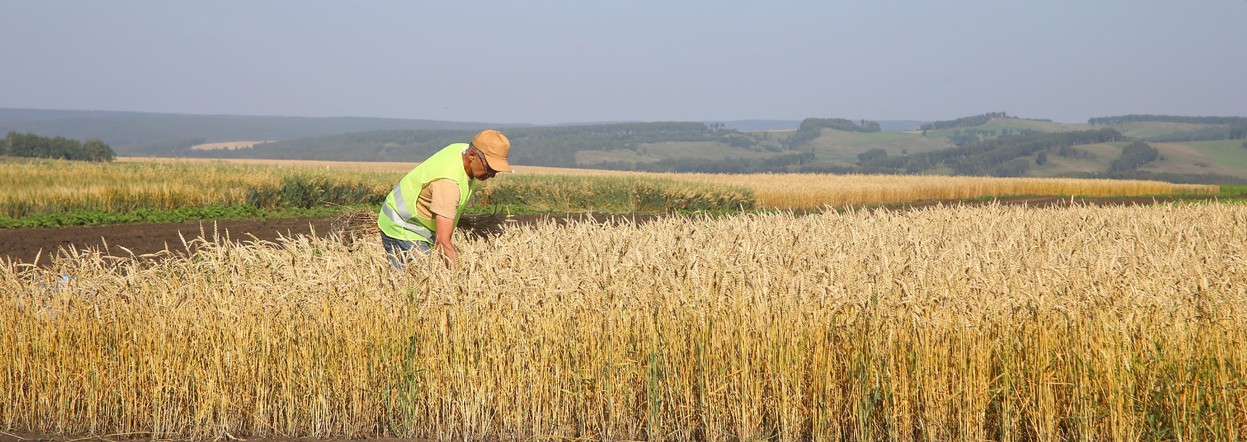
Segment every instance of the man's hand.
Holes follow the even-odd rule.
[[[454,220],[443,216],[438,215],[434,217],[435,219],[435,240],[433,252],[442,258],[447,268],[455,268],[456,253],[451,241],[454,228]]]

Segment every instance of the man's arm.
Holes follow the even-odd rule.
[[[451,241],[454,228],[454,217],[457,216],[460,199],[459,186],[451,180],[441,179],[431,182],[427,187],[429,198],[428,209],[434,221],[433,251],[443,259],[448,268],[453,268],[456,256],[456,252]]]
[[[433,250],[441,256],[448,268],[453,268],[456,256],[455,250],[451,240],[454,228],[454,220],[440,215],[434,216],[435,222],[435,240]]]

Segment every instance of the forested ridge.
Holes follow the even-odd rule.
[[[854,162],[830,161],[818,156],[823,137],[838,133],[871,134],[881,132],[878,122],[837,118],[806,118],[795,132],[741,132],[721,125],[690,122],[664,122],[509,128],[504,131],[513,143],[513,161],[518,164],[561,167],[586,167],[621,170],[672,172],[738,173],[779,172],[926,174],[993,176],[1025,176],[1037,166],[1044,166],[1052,156],[1091,161],[1092,155],[1074,146],[1122,141],[1150,141],[1130,137],[1111,127],[1065,132],[1042,132],[1024,127],[1044,127],[1046,120],[1022,119],[999,111],[924,125],[924,134],[900,135],[927,138],[926,132],[935,129],[955,147],[919,152],[866,148]],[[271,143],[250,150],[197,152],[197,156],[288,158],[328,160],[419,161],[447,144],[468,141],[475,131],[463,130],[414,130],[365,132]],[[1131,174],[1160,155],[1145,143],[1128,148],[1104,173]],[[657,161],[648,151],[653,145],[697,142],[723,146],[716,155],[702,155],[692,146],[686,154],[670,153]],[[1201,128],[1205,139],[1229,139],[1247,131],[1222,123]],[[629,153],[586,163],[577,163],[577,154],[584,151]],[[1006,126],[984,126],[1001,119],[1040,123]],[[1198,118],[1191,121],[1233,123],[1234,118]],[[1177,131],[1167,136],[1190,136],[1190,132]],[[737,155],[721,153],[730,151],[742,152]]]
[[[635,149],[644,143],[695,141],[714,141],[750,147],[756,145],[756,138],[737,131],[693,122],[659,122],[515,128],[503,130],[513,146],[511,161],[519,164],[562,167],[575,167],[575,153],[580,150],[596,150]],[[252,149],[196,152],[196,156],[326,160],[384,161],[419,161],[451,143],[467,143],[476,130],[403,130],[363,132],[322,137],[266,143]]]
[[[1092,125],[1105,125],[1148,122],[1190,124],[1208,126],[1192,130],[1169,133],[1145,138],[1145,141],[1156,142],[1176,142],[1230,140],[1247,139],[1247,117],[1211,116],[1203,116],[1143,115],[1130,114],[1132,115],[1092,118],[1087,121]],[[1247,147],[1246,141],[1243,147]]]
[[[576,153],[582,151],[629,151],[640,156],[648,144],[702,142],[715,143],[741,152],[761,153],[760,158],[724,157],[701,157],[695,152],[658,162],[614,161],[595,162],[587,167],[620,170],[679,172],[746,173],[791,171],[815,160],[815,154],[803,150],[804,144],[818,137],[823,128],[864,132],[880,132],[879,123],[864,121],[858,123],[845,119],[807,119],[795,134],[772,137],[764,132],[743,132],[727,128],[722,124],[708,124],[693,122],[663,122],[512,128],[504,130],[512,145],[511,161],[518,164],[559,167],[586,167],[576,162]],[[267,143],[249,149],[193,152],[194,156],[326,160],[387,161],[420,161],[448,144],[468,142],[475,131],[421,131],[376,131]]]
[[[1247,139],[1247,117],[1192,117],[1161,115],[1125,115],[1090,119],[1086,125],[1016,117],[1003,112],[992,112],[941,121],[912,123],[911,132],[883,131],[880,122],[839,118],[807,118],[785,130],[735,130],[727,122],[638,122],[545,126],[479,125],[468,123],[443,127],[419,126],[438,122],[373,119],[303,119],[206,116],[203,122],[189,116],[104,113],[103,117],[125,122],[132,128],[158,128],[148,135],[114,134],[128,138],[165,140],[126,154],[155,156],[412,162],[422,160],[448,144],[466,142],[485,126],[500,129],[513,141],[512,162],[522,165],[669,172],[746,173],[769,172],[929,174],[1012,176],[1066,176],[1093,168],[1099,176],[1125,177],[1161,174],[1185,182],[1226,181],[1213,172],[1236,175],[1237,152],[1228,152],[1225,141]],[[104,143],[94,139],[85,144],[51,133],[14,133],[0,147],[0,155],[37,155],[56,158],[88,159]],[[252,148],[229,150],[191,150],[192,145],[239,133],[239,128],[254,125],[248,134],[264,134],[274,130],[307,130],[318,123],[338,127],[373,127],[393,124],[412,125],[405,128],[346,132],[259,143]],[[1222,149],[1192,160],[1189,153],[1174,157],[1187,163],[1154,163],[1176,144],[1183,148]],[[0,123],[37,119],[51,121],[45,111],[0,110]],[[100,116],[90,112],[55,113],[60,122],[85,122]],[[1156,168],[1185,164],[1185,168],[1168,175]],[[83,124],[77,131],[99,126]],[[1079,145],[1101,145],[1085,150]]]
[[[1230,125],[1247,123],[1247,117],[1207,116],[1185,116],[1163,115],[1137,114],[1090,118],[1087,124],[1096,125],[1104,125],[1119,124],[1131,122],[1157,122],[1180,123],[1219,125]]]
[[[97,139],[90,139],[84,142],[63,137],[45,137],[34,134],[13,132],[9,132],[4,139],[0,141],[0,156],[7,156],[104,162],[111,161],[116,157],[110,146]]]
[[[959,118],[951,120],[936,121],[931,123],[923,124],[920,128],[924,131],[947,129],[976,127],[988,123],[993,119],[1002,118],[1017,118],[1015,117],[1010,117],[1004,112],[993,112],[983,114]]]
[[[941,167],[947,167],[957,175],[1021,176],[1029,170],[1031,162],[1027,157],[1053,150],[1059,155],[1070,156],[1078,155],[1071,147],[1077,145],[1117,141],[1124,136],[1113,128],[1084,131],[1019,135],[994,138],[981,141],[964,146],[926,153],[900,156],[889,156],[886,152],[874,150],[861,154],[858,164],[865,173],[897,173],[912,174],[923,173]]]

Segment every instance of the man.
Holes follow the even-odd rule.
[[[451,236],[477,182],[493,178],[497,172],[513,172],[507,159],[510,147],[509,140],[500,132],[491,129],[482,131],[473,137],[470,144],[459,143],[451,144],[433,155],[409,172],[388,195],[377,219],[388,259],[395,268],[402,269],[407,260],[407,253],[414,251],[426,254],[436,251],[448,267],[453,267],[456,255]]]

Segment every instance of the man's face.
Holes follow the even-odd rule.
[[[474,159],[471,162],[472,178],[483,181],[491,178],[495,176],[497,172],[489,167],[486,157],[480,150],[474,148],[472,151]]]

